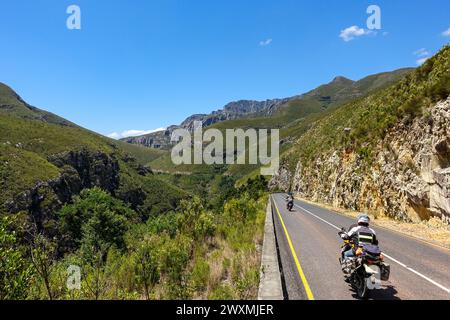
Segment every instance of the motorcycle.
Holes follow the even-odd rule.
[[[292,193],[288,193],[287,197],[285,198],[286,202],[286,206],[287,210],[291,212],[292,211],[294,206],[294,202]]]
[[[294,202],[295,201],[290,200],[292,201],[288,201],[287,204],[287,210],[291,212],[293,210]]]
[[[384,262],[384,257],[378,245],[367,243],[356,244],[354,240],[350,239],[345,229],[344,228],[337,234],[344,240],[344,244],[341,248],[341,256],[339,259],[346,281],[355,289],[357,294],[360,299],[364,299],[368,297],[370,291],[382,288],[381,287],[381,281],[388,281],[390,276],[390,266]],[[355,255],[354,257],[345,258],[344,253],[350,249],[354,251]]]

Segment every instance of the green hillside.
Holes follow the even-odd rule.
[[[313,126],[316,121],[325,117],[346,103],[364,96],[371,92],[378,91],[398,81],[410,73],[414,69],[406,68],[390,72],[386,72],[366,77],[358,81],[354,81],[341,77],[337,77],[330,83],[319,87],[307,93],[288,103],[277,111],[277,113],[270,117],[240,119],[218,123],[210,127],[222,130],[238,128],[280,128],[281,147],[280,151],[282,154],[292,147],[292,143],[298,139]],[[245,180],[250,177],[255,177],[259,172],[259,166],[253,165],[231,165],[226,173],[236,176]]]
[[[42,218],[43,223],[52,220],[52,212],[84,188],[100,186],[134,207],[144,215],[164,212],[175,208],[178,200],[185,196],[185,192],[159,179],[148,170],[143,165],[161,156],[164,152],[124,143],[107,138],[79,127],[59,117],[28,105],[13,91],[5,85],[0,85],[0,195],[1,211],[12,212],[27,211]],[[37,204],[33,196],[36,192],[41,198]]]
[[[19,97],[11,88],[4,84],[0,82],[0,115],[12,115],[24,119],[45,121],[43,122],[57,124],[65,126],[75,127],[76,125],[68,121],[49,112],[44,111],[34,107],[28,104]]]
[[[341,106],[350,101],[361,98],[371,92],[379,91],[400,80],[414,69],[405,68],[398,70],[371,75],[355,82],[340,76],[330,82],[302,95],[282,106],[272,115],[254,115],[243,118],[215,123],[207,128],[213,128],[221,130],[241,128],[245,130],[251,128],[258,129],[275,128],[280,129],[281,149],[282,154],[289,150],[294,142],[312,127],[314,123],[332,113]],[[166,154],[148,163],[153,169],[167,173],[192,174],[204,174],[223,173],[234,177],[242,182],[246,181],[249,177],[255,178],[259,173],[259,165],[228,165],[221,166],[220,170],[204,165],[173,165],[169,153]]]
[[[0,112],[0,251],[0,299],[166,299],[245,299],[256,297],[259,281],[260,255],[258,247],[262,245],[266,198],[264,194],[266,187],[264,180],[256,180],[246,188],[235,190],[233,179],[219,176],[225,169],[221,167],[201,167],[196,175],[154,173],[143,164],[167,157],[167,152],[145,148],[110,139],[81,128],[63,119],[27,105],[8,87],[2,85]],[[69,290],[66,284],[69,265],[81,267],[81,290]],[[226,288],[211,270],[217,264],[227,284]],[[147,270],[152,272],[150,280]]]
[[[353,81],[342,77],[338,77],[328,84],[319,87],[291,101],[279,108],[275,114],[263,117],[247,118],[221,122],[211,126],[211,128],[225,129],[232,128],[279,128],[286,132],[285,136],[288,136],[289,128],[298,126],[300,122],[312,115],[323,113],[328,110],[332,110],[349,101],[363,96],[372,91],[383,88],[399,80],[413,70],[406,68],[390,72],[387,72],[369,76],[357,81]]]
[[[295,170],[296,165],[299,160],[306,164],[318,156],[344,147],[350,150],[356,150],[362,156],[370,160],[372,147],[383,138],[389,128],[403,119],[406,124],[414,117],[426,115],[427,109],[438,101],[446,98],[450,92],[450,46],[445,46],[441,51],[416,70],[410,73],[402,80],[384,89],[375,92],[363,98],[357,99],[328,114],[314,124],[311,129],[301,136],[294,146],[285,156],[285,163],[289,165],[290,170]],[[350,134],[346,133],[345,128],[351,129]]]

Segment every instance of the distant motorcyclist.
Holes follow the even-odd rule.
[[[288,193],[286,199],[287,202],[292,201],[294,201],[294,198],[292,193]]]
[[[292,211],[294,204],[294,197],[292,193],[288,193],[287,198],[286,196],[287,208],[289,211]]]
[[[370,222],[370,218],[367,214],[363,214],[358,216],[357,225],[352,225],[348,233],[342,235],[343,240],[351,240],[355,245],[353,248],[350,244],[343,249],[343,254],[344,258],[354,257],[356,253],[356,249],[366,244],[372,244],[377,245],[378,241],[376,238],[376,233],[373,229],[369,227]]]

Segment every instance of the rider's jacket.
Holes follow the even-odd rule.
[[[377,244],[376,233],[374,230],[368,227],[359,225],[352,228],[351,229],[348,233],[349,238],[351,238],[360,246],[361,246],[365,244]]]

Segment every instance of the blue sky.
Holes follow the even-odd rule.
[[[234,100],[243,99],[262,100],[299,94],[330,81],[338,75],[356,79],[375,73],[408,66],[416,66],[419,59],[427,58],[450,40],[450,4],[449,0],[406,1],[402,0],[370,1],[357,0],[337,1],[263,0],[109,0],[33,0],[0,1],[0,36],[2,43],[0,54],[0,81],[9,85],[31,104],[55,113],[85,127],[103,134],[133,130],[149,130],[179,123],[192,113],[209,113]],[[375,33],[367,30],[367,6],[375,4],[381,8],[382,29]],[[66,26],[66,9],[73,3],[81,8],[81,30],[68,30]]]

